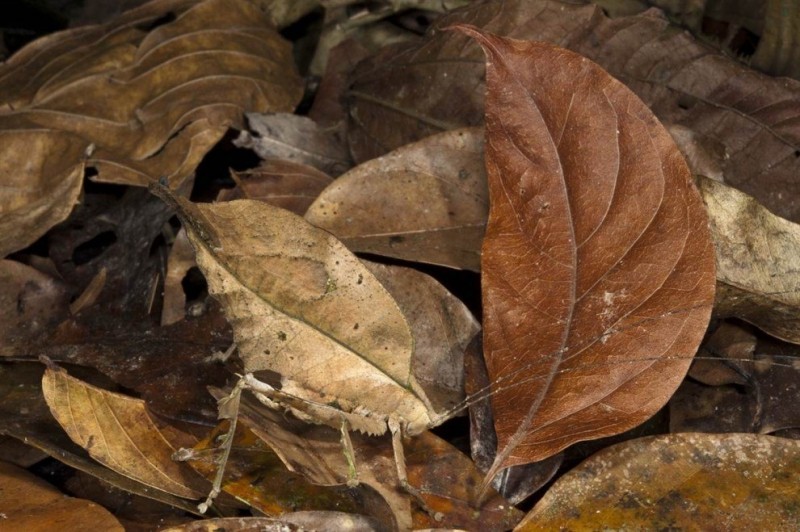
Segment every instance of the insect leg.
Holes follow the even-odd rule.
[[[340,428],[342,448],[348,467],[348,478],[347,483],[348,487],[355,487],[359,484],[355,461],[355,452],[349,433],[349,424],[346,419],[342,419],[341,427]]]
[[[400,486],[405,491],[418,503],[423,510],[427,513],[436,521],[441,521],[444,517],[441,512],[437,512],[428,507],[422,495],[422,491],[408,483],[407,472],[402,439],[402,427],[394,417],[389,417],[387,423],[391,436],[396,468]]]

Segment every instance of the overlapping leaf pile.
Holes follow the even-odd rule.
[[[7,500],[18,526],[35,526],[19,516],[31,505],[51,505],[39,520],[146,529],[253,528],[403,530],[418,528],[511,529],[691,526],[698,521],[731,528],[800,527],[795,485],[800,480],[798,354],[798,192],[793,180],[800,154],[800,83],[758,74],[675,28],[657,10],[610,19],[599,7],[545,0],[495,2],[355,1],[155,0],[101,26],[73,29],[32,42],[0,66],[0,167],[6,180],[0,194],[0,314],[0,459],[40,472],[58,462],[70,466],[60,485],[74,497],[52,507],[53,493],[15,466],[0,464],[6,481],[35,488],[35,500]],[[210,493],[217,519],[203,519],[196,505]],[[304,89],[295,62],[307,77],[307,103],[296,109]],[[275,28],[303,17],[283,39]],[[456,418],[469,410],[470,428]]]

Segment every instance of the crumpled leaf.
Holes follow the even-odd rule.
[[[344,416],[353,429],[372,434],[383,434],[389,414],[394,415],[410,436],[425,430],[435,417],[429,402],[412,373],[413,338],[407,322],[393,298],[366,267],[328,232],[314,227],[296,215],[261,202],[241,200],[210,205],[192,203],[171,195],[166,188],[155,186],[151,189],[175,208],[195,248],[197,263],[208,281],[210,293],[220,300],[234,331],[234,338],[247,373],[266,369],[281,376],[281,393],[300,399],[290,410],[304,420],[340,427]]]
[[[800,273],[797,268],[800,258],[800,226],[772,214],[752,197],[716,181],[698,176],[697,183],[708,213],[716,251],[718,287],[715,314],[724,317],[734,316],[750,322],[775,337],[791,342],[800,343]]]
[[[594,455],[557,481],[515,530],[570,529],[694,529],[702,522],[704,528],[726,530],[778,529],[795,529],[800,526],[800,510],[797,505],[796,488],[800,475],[800,442],[782,438],[745,434],[675,434],[632,440],[606,449]]]
[[[49,530],[56,529],[69,530],[92,529],[124,532],[124,528],[108,510],[93,502],[67,496],[51,485],[23,469],[0,461],[0,506],[3,510],[2,515],[3,528],[10,530]]]
[[[146,4],[105,25],[65,31],[31,43],[0,67],[0,134],[4,139],[0,153],[0,168],[19,188],[19,193],[4,195],[3,209],[10,217],[3,220],[2,255],[26,246],[68,215],[81,189],[84,164],[96,168],[98,181],[144,186],[157,176],[166,176],[176,188],[192,173],[202,157],[231,126],[240,126],[243,111],[291,111],[301,96],[302,84],[294,69],[290,47],[273,29],[261,11],[245,0],[207,0],[198,3],[181,0],[162,0]],[[176,19],[160,24],[169,15]]]
[[[263,159],[283,159],[308,165],[332,176],[337,176],[349,169],[351,165],[350,160],[343,142],[335,137],[332,132],[321,128],[313,121],[306,117],[285,113],[266,114],[248,113],[247,118],[249,128],[253,133],[244,130],[234,142],[239,147],[252,149]]]
[[[172,461],[171,456],[175,451],[159,430],[147,412],[143,401],[101,389],[69,376],[62,368],[47,368],[42,383],[44,396],[53,414],[73,441],[85,448],[97,461],[118,472],[157,489],[186,498],[198,498],[203,495],[205,488],[203,481],[184,465]]]
[[[446,132],[430,137],[358,166],[336,180],[324,190],[309,208],[305,216],[308,221],[333,233],[351,250],[478,271],[480,264],[480,243],[483,237],[488,207],[488,194],[483,163],[483,129],[474,128]]]
[[[256,168],[242,172],[232,172],[232,176],[237,186],[232,189],[223,189],[218,196],[218,201],[228,201],[236,199],[253,199],[265,202],[290,211],[302,216],[322,190],[332,182],[331,177],[309,165],[281,159],[266,159]]]
[[[461,37],[440,30],[457,22],[469,23],[494,33],[521,39],[547,41],[572,50],[595,61],[634,91],[662,122],[686,127],[702,138],[717,139],[724,147],[724,156],[719,161],[726,182],[752,195],[775,213],[793,221],[800,221],[800,158],[794,155],[800,148],[800,82],[791,79],[773,78],[749,69],[723,54],[715,53],[687,33],[672,26],[657,9],[636,16],[608,19],[599,7],[548,0],[509,0],[502,2],[475,2],[466,8],[439,18],[425,40],[416,46],[391,47],[368,61],[362,62],[352,76],[348,95],[350,120],[349,141],[354,158],[358,163],[442,130],[481,124],[483,102],[483,64],[478,50]]]
[[[161,326],[167,326],[184,319],[186,312],[186,297],[182,282],[189,270],[196,265],[194,259],[194,253],[185,231],[181,229],[177,234],[170,250],[164,282],[164,300],[161,318]]]
[[[498,443],[497,457],[486,478],[506,467],[545,459],[574,443],[620,433],[645,421],[663,407],[682,379],[707,327],[714,295],[714,258],[704,210],[686,165],[668,133],[637,97],[590,60],[553,45],[504,39],[468,26],[455,26],[481,43],[487,55],[486,161],[490,195],[490,215],[482,251],[484,351],[493,390],[492,400]]]

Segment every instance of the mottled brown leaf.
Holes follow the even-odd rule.
[[[724,435],[704,434],[677,434],[627,441],[599,452],[557,481],[515,530],[572,529],[695,529],[699,523],[707,530],[791,530],[800,527],[800,510],[797,503],[797,483],[800,478],[800,442],[761,435],[737,434]]]
[[[67,496],[49,484],[23,469],[0,461],[0,508],[2,508],[2,527],[7,530],[82,530],[91,529],[123,532],[125,529],[111,513],[96,503]]]
[[[800,243],[800,226],[773,214],[748,195],[714,180],[698,177],[697,182],[707,210],[716,252],[718,287],[715,315],[722,317],[734,316],[746,320],[777,338],[800,344]]]
[[[483,237],[488,206],[488,198],[483,161],[483,129],[473,128],[445,132],[422,140],[360,165],[339,178],[321,193],[304,216],[313,224],[332,232],[352,250],[478,271],[480,264],[480,243]]]
[[[93,458],[116,471],[155,488],[186,498],[199,498],[205,489],[204,482],[185,466],[172,461],[171,457],[175,450],[161,433],[146,410],[143,401],[101,389],[69,376],[63,369],[47,368],[41,386],[52,413],[73,441],[85,448]]]
[[[639,99],[594,63],[570,51],[547,44],[503,39],[467,26],[457,26],[480,42],[487,55],[486,161],[491,202],[488,226],[482,250],[484,349],[493,391],[492,401],[499,449],[490,474],[508,466],[545,459],[575,442],[620,433],[645,421],[664,405],[684,376],[707,325],[714,296],[714,258],[704,210],[686,165],[667,132]]]

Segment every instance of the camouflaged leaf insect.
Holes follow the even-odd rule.
[[[232,328],[245,373],[232,395],[249,388],[268,407],[290,411],[301,420],[330,426],[341,431],[343,444],[348,447],[350,429],[376,436],[391,431],[400,483],[406,483],[401,436],[414,436],[445,421],[451,413],[436,407],[411,372],[414,342],[408,322],[392,296],[369,269],[330,233],[312,226],[301,217],[262,202],[245,200],[214,204],[195,204],[176,196],[163,187],[153,183],[150,190],[175,207],[196,252],[197,263],[207,279],[210,293],[221,302]],[[280,387],[260,381],[252,374],[266,370],[280,375]],[[352,449],[346,451],[349,460],[353,460]]]

